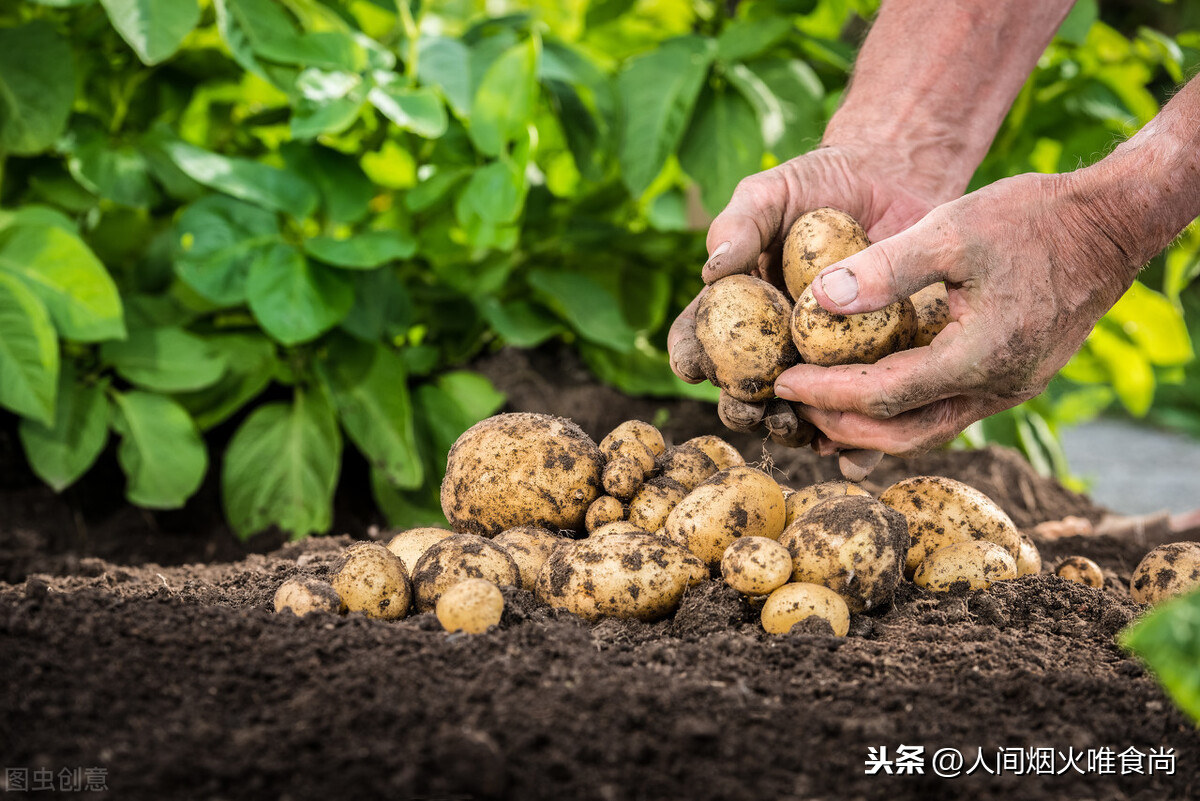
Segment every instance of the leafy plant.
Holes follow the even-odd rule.
[[[1119,637],[1120,644],[1134,653],[1146,663],[1179,707],[1200,725],[1200,591],[1192,591],[1186,595],[1163,604],[1124,630]]]

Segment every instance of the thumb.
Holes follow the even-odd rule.
[[[729,203],[710,225],[706,240],[709,257],[702,270],[702,278],[707,284],[729,275],[752,272],[759,264],[759,258],[780,235],[787,198],[787,188],[775,168],[749,177],[740,182]]]

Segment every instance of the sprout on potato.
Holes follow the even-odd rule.
[[[957,586],[965,586],[972,590],[987,589],[993,582],[1017,578],[1016,563],[1009,551],[996,543],[984,540],[955,543],[934,551],[921,562],[914,577],[914,582],[918,585],[937,592],[946,592]]]
[[[805,583],[789,583],[773,591],[768,597],[761,611],[761,619],[764,630],[772,634],[786,634],[798,623],[814,617],[827,622],[835,636],[845,636],[849,629],[849,611],[841,596],[824,586]]]
[[[520,586],[529,591],[533,590],[537,575],[545,561],[556,548],[569,540],[548,530],[534,526],[520,526],[502,532],[492,540],[497,545],[505,549],[517,565],[520,578]]]
[[[696,314],[696,334],[706,356],[705,372],[710,381],[733,397],[745,402],[764,401],[774,396],[774,382],[780,373],[797,362],[797,354],[789,331],[790,303],[785,295],[769,283],[748,275],[734,275],[715,281],[701,299]]]
[[[274,607],[277,614],[287,611],[301,618],[311,612],[324,612],[336,614],[341,610],[341,600],[333,587],[329,583],[312,578],[299,576],[288,579],[278,588],[274,597]]]
[[[455,533],[446,529],[431,527],[420,527],[399,532],[390,539],[386,547],[401,560],[410,577],[414,571],[417,562],[427,549],[437,542]]]
[[[721,471],[703,483],[677,504],[668,517],[665,527],[668,536],[672,541],[683,544],[711,568],[718,566],[726,548],[740,536],[763,536],[776,540],[783,531],[785,516],[782,490],[770,476],[754,468],[743,466]]]
[[[788,550],[776,540],[764,537],[750,536],[736,539],[726,550],[721,559],[721,574],[727,584],[736,591],[749,596],[765,596],[787,583],[792,575],[792,557]]]
[[[438,599],[435,609],[436,617],[446,631],[451,632],[462,631],[469,634],[481,634],[490,627],[499,624],[504,610],[504,596],[496,585],[484,579],[466,579],[451,586]]]
[[[1147,554],[1135,569],[1131,577],[1131,595],[1134,601],[1145,604],[1156,604],[1200,586],[1200,542],[1175,542],[1158,546]]]
[[[341,600],[342,611],[359,611],[372,618],[383,619],[403,618],[408,612],[412,598],[412,587],[403,564],[399,558],[384,546],[377,543],[356,543],[356,547],[348,548],[333,569],[332,586]]]
[[[520,581],[520,573],[516,562],[505,549],[489,539],[477,535],[462,533],[446,538],[432,545],[417,563],[412,580],[417,609],[422,612],[432,611],[441,595],[454,584],[469,578],[481,578],[500,586],[518,586]]]

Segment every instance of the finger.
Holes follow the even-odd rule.
[[[855,449],[842,451],[839,455],[839,469],[845,479],[855,483],[861,483],[879,464],[884,454],[880,451]]]
[[[753,272],[759,265],[759,257],[779,236],[788,197],[788,184],[777,168],[743,179],[738,185],[729,203],[711,224],[706,241],[710,256],[702,271],[703,279],[707,284],[732,274]]]
[[[718,409],[718,415],[723,424],[732,431],[747,432],[754,430],[762,421],[766,408],[766,403],[748,403],[736,399],[722,391],[719,396]]]
[[[995,410],[982,408],[977,401],[961,396],[940,401],[886,420],[879,420],[851,412],[826,411],[814,409],[809,412],[810,419],[832,440],[858,449],[869,449],[900,456],[912,456],[921,454],[952,439],[971,423],[985,416]]]
[[[708,290],[706,286],[680,314],[673,323],[669,331],[667,341],[670,367],[677,376],[688,383],[699,383],[705,379],[704,362],[706,356],[696,336],[696,312],[700,300]]]

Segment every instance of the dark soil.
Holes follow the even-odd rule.
[[[970,798],[975,799],[1200,799],[1200,736],[1139,665],[1114,644],[1114,635],[1140,611],[1125,591],[1131,569],[1151,545],[1172,537],[1167,530],[1039,540],[1047,563],[1072,552],[1094,558],[1106,572],[1104,591],[1071,584],[1044,573],[972,593],[935,595],[903,582],[893,607],[853,619],[849,637],[837,639],[813,627],[775,638],[762,632],[754,609],[718,582],[691,590],[673,619],[651,624],[609,620],[593,625],[540,606],[524,592],[509,589],[503,624],[482,636],[446,635],[430,613],[392,623],[318,615],[302,619],[272,614],[271,599],[280,582],[292,575],[323,576],[350,540],[367,536],[368,513],[342,510],[350,535],[279,546],[267,538],[243,547],[208,514],[170,522],[119,507],[98,511],[30,486],[1,488],[0,583],[0,768],[101,767],[112,798],[297,799],[315,798],[750,799]],[[994,771],[997,748],[1054,749],[1056,772],[1070,749],[1174,749],[1174,774],[1110,775],[985,774],[940,779],[927,760],[924,775],[866,775],[868,747],[958,748],[971,767],[980,748]],[[502,383],[514,408],[572,415],[593,437],[625,418],[670,415],[663,427],[673,442],[718,428],[711,406],[626,399],[558,366],[553,374],[535,359]],[[1032,472],[1014,453],[938,453],[914,462],[886,461],[869,486],[876,491],[903,474],[938,473],[966,480],[997,500],[1023,529],[1072,514],[1098,521],[1104,510]],[[807,454],[771,454],[795,486],[832,476],[836,468]],[[738,441],[753,456],[762,446],[750,439]]]

